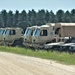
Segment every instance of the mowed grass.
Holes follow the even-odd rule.
[[[14,47],[8,47],[0,46],[0,51],[3,52],[9,52],[23,55],[28,56],[37,57],[45,59],[56,60],[54,61],[60,62],[64,64],[75,65],[75,54],[71,54],[63,52],[61,52],[61,53],[56,51],[52,52],[50,51],[48,52],[44,50],[40,51],[42,50],[36,51],[32,51],[34,50],[24,48]]]

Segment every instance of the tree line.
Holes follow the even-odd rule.
[[[27,12],[24,10],[20,12],[17,10],[16,10],[14,14],[13,11],[10,10],[8,13],[6,10],[2,10],[0,13],[0,27],[18,27],[25,28],[29,26],[39,25],[38,26],[48,23],[51,23],[64,22],[68,23],[73,22],[71,23],[75,22],[75,9],[73,9],[70,11],[67,10],[65,13],[63,10],[58,10],[54,15],[54,13],[52,10],[50,11],[42,9],[37,11],[39,12],[37,12],[33,9],[31,10],[30,10]]]

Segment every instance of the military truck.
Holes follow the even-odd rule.
[[[55,41],[55,37],[54,39],[55,35],[54,31],[53,26],[49,25],[43,25],[39,27],[35,29],[35,30],[32,37],[32,44],[34,48],[44,48],[44,45],[48,43],[53,42]]]
[[[56,38],[56,42],[58,42],[58,43],[47,44],[45,46],[46,49],[50,49],[53,46],[55,49],[59,49],[60,48],[61,51],[66,51],[66,50],[69,50],[68,48],[69,48],[70,44],[72,44],[75,43],[74,39],[75,40],[75,34],[74,33],[75,32],[75,23],[55,23],[54,30],[55,30],[55,38]],[[58,43],[60,43],[63,42],[63,44],[60,44],[58,45]],[[56,45],[54,46],[54,45]],[[57,46],[55,47],[55,46]]]
[[[27,27],[27,28],[24,34],[24,39],[23,42],[24,40],[23,45],[26,47],[32,47],[32,37],[34,30],[39,26],[30,26],[32,27]]]
[[[22,46],[23,40],[23,33],[22,35],[23,29],[21,28],[5,28],[5,30],[3,34],[3,39],[4,45],[17,46]]]
[[[0,45],[3,44],[3,36],[2,36],[5,29],[6,28],[0,28]]]

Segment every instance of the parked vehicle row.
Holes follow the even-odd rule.
[[[75,23],[48,23],[45,25],[39,26],[35,26],[27,27],[26,31],[24,32],[26,33],[23,33],[23,29],[21,28],[8,28],[10,27],[4,28],[0,28],[0,42],[1,42],[0,44],[14,46],[19,46],[23,47],[22,46],[30,48],[29,47],[37,48],[38,50],[38,48],[47,49],[49,50],[50,49],[64,51],[71,50],[69,51],[74,51],[75,47],[74,48],[75,44],[75,37],[74,39],[75,35],[74,33],[75,29]]]

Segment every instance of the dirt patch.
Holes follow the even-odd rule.
[[[64,65],[54,62],[56,61],[42,59],[33,57],[24,56],[16,54],[10,53],[0,52],[0,75],[75,75],[75,66],[72,66]]]

